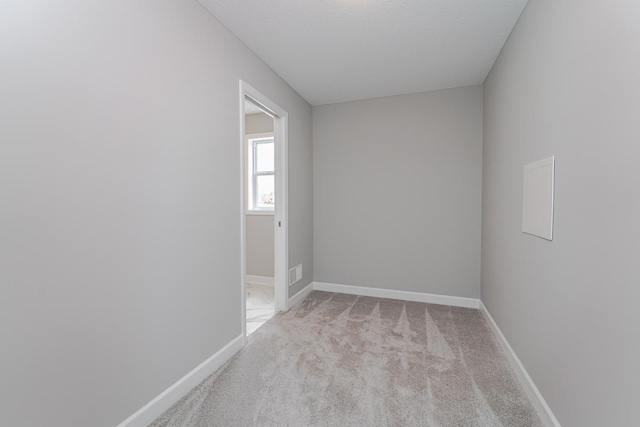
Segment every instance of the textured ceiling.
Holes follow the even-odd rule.
[[[311,104],[315,105],[481,84],[484,80],[528,0],[221,0],[199,0],[206,8]]]

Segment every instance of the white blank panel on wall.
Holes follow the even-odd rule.
[[[523,200],[522,231],[529,234],[552,240],[553,232],[554,179],[555,158],[553,156],[524,166],[523,181]]]

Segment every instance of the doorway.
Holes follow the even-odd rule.
[[[288,275],[287,212],[287,112],[271,101],[244,81],[240,81],[240,107],[242,176],[241,231],[242,270],[241,283],[242,309],[242,329],[245,339],[276,313],[288,310],[288,292],[287,279]]]

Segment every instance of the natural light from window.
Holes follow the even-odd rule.
[[[275,187],[274,172],[275,168],[274,155],[274,140],[272,136],[267,138],[257,138],[248,140],[248,165],[249,175],[248,202],[249,210],[256,211],[273,211],[275,204]]]

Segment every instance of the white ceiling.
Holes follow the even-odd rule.
[[[240,0],[199,0],[206,8],[312,105],[319,105],[354,100],[482,84],[528,0]]]

